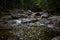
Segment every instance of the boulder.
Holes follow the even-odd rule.
[[[13,18],[9,15],[5,15],[7,16],[0,17],[5,20],[9,20]]]
[[[60,36],[58,36],[51,39],[52,40],[60,40]]]
[[[41,18],[47,18],[49,16],[48,13],[41,13]]]
[[[48,19],[60,21],[60,16],[51,16],[53,17],[49,17]]]

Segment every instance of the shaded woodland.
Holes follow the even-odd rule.
[[[0,40],[60,40],[60,0],[0,0]]]

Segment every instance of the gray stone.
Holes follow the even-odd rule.
[[[11,19],[13,18],[9,15],[5,15],[7,16],[3,16],[2,19],[7,20]]]
[[[58,36],[51,39],[52,40],[60,40],[60,36]]]
[[[50,17],[47,19],[56,20],[60,21],[60,16],[51,16],[53,17]]]
[[[49,23],[49,21],[45,19],[42,19],[39,21],[35,23],[41,26],[46,26],[47,23]]]
[[[54,28],[56,26],[52,24],[47,24],[47,27],[52,28]]]
[[[44,13],[40,16],[43,17],[48,17],[49,16],[48,13]]]

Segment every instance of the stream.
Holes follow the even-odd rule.
[[[14,16],[12,15],[13,18],[15,18],[15,17],[19,19],[13,19],[13,20],[10,20],[12,18],[9,16],[9,17],[6,17],[5,16],[1,18],[5,19],[4,21],[5,21],[5,23],[3,21],[0,22],[1,28],[5,27],[4,28],[10,29],[9,31],[6,30],[6,32],[8,32],[8,33],[4,33],[1,35],[6,34],[7,35],[8,34],[9,37],[3,36],[1,37],[1,39],[7,39],[7,40],[51,40],[53,38],[53,36],[56,36],[52,34],[52,33],[55,33],[56,34],[56,32],[60,32],[60,16],[56,16],[55,14],[54,16],[50,16],[48,17],[48,14],[47,13],[44,14],[43,12],[41,12],[41,15],[37,16],[35,12],[32,12],[35,13],[35,14],[33,14],[33,17],[27,17],[27,18],[19,18],[22,15],[18,14],[17,16],[15,16],[16,14]],[[5,21],[6,19],[9,19],[9,20]],[[36,16],[37,18],[34,18]],[[51,30],[52,30],[52,33],[51,33]],[[26,14],[27,16],[28,14]],[[31,16],[31,15],[28,15]],[[48,32],[46,33],[46,32]],[[9,35],[9,34],[11,34]],[[25,14],[24,14],[25,15]],[[52,35],[52,36],[51,35]],[[51,37],[50,37],[51,36]],[[6,37],[6,38],[5,38]],[[45,38],[45,39],[44,39]],[[48,39],[47,39],[48,38]]]

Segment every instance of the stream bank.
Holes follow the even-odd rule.
[[[60,32],[60,16],[55,15],[53,16],[46,12],[33,12],[30,10],[25,11],[23,10],[20,10],[16,11],[11,11],[7,13],[5,14],[7,15],[1,16],[0,23],[1,29],[6,31],[4,34],[2,31],[3,35],[2,33],[0,38],[3,40],[3,39],[10,40],[51,40],[53,37],[58,36],[60,36],[59,34]],[[11,35],[8,35],[9,34]],[[58,34],[59,35],[57,35],[57,34]],[[5,36],[4,37],[4,35],[5,35]],[[7,36],[6,37],[6,35],[7,35]]]

